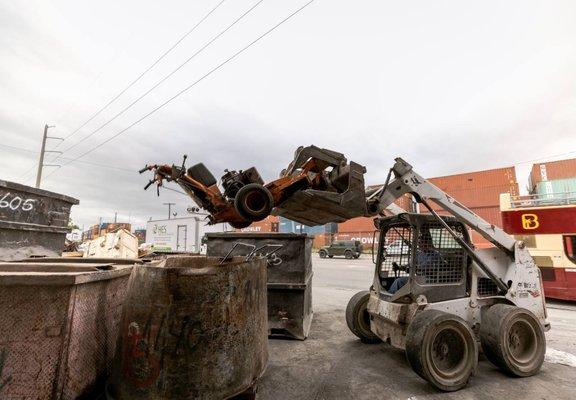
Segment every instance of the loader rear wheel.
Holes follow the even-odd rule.
[[[319,257],[322,258],[326,258],[328,255],[326,251],[324,250],[320,250],[319,253]]]
[[[546,342],[543,328],[533,313],[526,309],[504,304],[497,304],[490,307],[482,317],[480,335],[482,348],[489,361],[506,373],[518,377],[526,377],[536,374],[540,369],[543,363],[546,351]]]
[[[364,343],[368,343],[372,344],[382,342],[370,329],[370,317],[367,310],[367,306],[370,295],[370,291],[361,291],[354,295],[349,301],[346,310],[346,320],[348,327],[354,335],[355,335]]]
[[[416,314],[408,327],[406,337],[406,356],[413,370],[421,377],[437,388],[444,391],[456,391],[466,386],[471,376],[475,371],[478,360],[478,349],[473,332],[463,319],[455,315],[436,310],[425,310]]]
[[[234,199],[234,205],[240,216],[249,221],[260,221],[267,217],[271,212],[274,205],[274,200],[269,190],[264,186],[257,183],[251,183],[244,186],[239,190]]]

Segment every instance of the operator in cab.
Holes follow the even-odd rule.
[[[443,260],[441,255],[434,247],[431,236],[429,231],[425,230],[421,230],[418,240],[416,259],[417,266],[419,271],[423,271],[426,275],[427,272],[436,268],[441,264]],[[409,281],[409,275],[404,277],[399,277],[395,279],[390,287],[387,291],[391,294],[395,293]],[[392,265],[395,270],[400,270],[410,272],[410,265],[399,266],[395,261]]]

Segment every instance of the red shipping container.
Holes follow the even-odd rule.
[[[370,231],[374,230],[374,221],[373,223],[374,218],[364,217],[358,217],[349,220],[342,223],[338,224],[338,232],[357,232]]]
[[[518,195],[518,184],[514,185],[493,186],[487,187],[480,187],[473,189],[453,189],[449,187],[442,188],[441,189],[464,205],[469,208],[484,207],[495,207],[500,205],[500,193],[509,193],[513,196]],[[431,202],[430,203],[433,209],[438,210],[440,207]]]
[[[332,241],[332,234],[328,233],[324,233],[322,234],[318,234],[314,235],[313,241],[313,245],[312,245],[314,249],[318,249],[324,246],[330,245]]]
[[[260,221],[254,222],[249,226],[245,228],[240,229],[236,229],[237,232],[261,232],[265,233],[274,232],[278,232],[279,222],[279,217],[270,215],[264,219]]]
[[[571,159],[542,163],[533,164],[529,178],[530,191],[532,191],[539,182],[552,180],[572,178],[576,178],[576,158]]]
[[[501,193],[510,193],[513,195],[519,195],[519,190],[514,167],[508,167],[489,170],[466,173],[440,177],[430,178],[429,181],[469,208],[478,207],[495,206],[499,206],[499,197]]]
[[[474,189],[482,187],[501,186],[517,186],[515,167],[496,168],[495,169],[458,174],[431,178],[429,178],[429,181],[443,190],[449,189],[453,190]]]

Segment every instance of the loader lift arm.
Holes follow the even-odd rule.
[[[428,210],[463,248],[489,278],[499,289],[502,294],[506,293],[509,288],[478,256],[474,249],[452,230],[448,224],[433,210],[428,201],[434,202],[461,222],[475,230],[510,257],[513,258],[516,240],[495,225],[490,224],[440,189],[413,171],[412,166],[401,158],[396,158],[394,166],[390,170],[385,184],[367,198],[367,211],[372,214],[380,214],[403,195],[409,193],[413,195],[419,203],[423,204]],[[390,181],[393,175],[394,180]]]
[[[373,215],[380,214],[396,200],[406,193],[410,193],[430,211],[435,214],[427,202],[432,201],[462,222],[474,229],[486,239],[509,255],[513,255],[516,240],[506,233],[500,228],[486,221],[440,189],[413,171],[412,166],[401,158],[396,158],[395,163],[389,172],[394,176],[394,180],[388,182],[370,196],[367,200],[369,212]]]

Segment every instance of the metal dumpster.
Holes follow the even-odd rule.
[[[244,258],[236,258],[220,265],[219,259],[202,256],[172,257],[134,267],[130,280],[127,299],[122,319],[120,337],[113,375],[107,397],[118,400],[134,400],[139,399],[172,400],[187,399],[218,400],[227,399],[251,388],[264,371],[268,360],[266,308],[266,264],[264,259],[254,259],[245,263]]]
[[[226,233],[207,233],[207,255],[212,256],[224,257],[232,250],[231,256],[248,255],[255,247],[258,254],[267,255],[268,277],[268,318],[269,334],[273,336],[284,336],[304,340],[308,336],[313,316],[312,303],[312,237],[305,234],[277,233],[251,233],[230,232]]]
[[[32,255],[55,256],[60,256],[64,247],[65,235],[70,231],[68,225],[70,212],[72,205],[79,204],[78,200],[68,196],[11,182],[0,180],[0,260],[8,261],[22,259]]]
[[[0,263],[0,398],[13,400],[26,399],[64,399],[89,398],[102,390],[106,379],[110,372],[116,345],[122,306],[132,265],[118,265],[113,262],[101,262],[91,263],[68,260],[70,262],[36,262]]]

